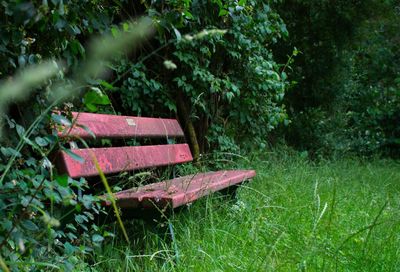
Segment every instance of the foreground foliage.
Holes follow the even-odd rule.
[[[134,25],[126,22],[125,36],[117,39],[109,35],[92,43],[86,61],[81,63],[84,68],[79,73],[66,78],[61,64],[47,62],[22,70],[14,79],[0,85],[1,100],[0,107],[0,117],[6,119],[0,125],[0,193],[0,267],[5,271],[23,271],[55,269],[65,271],[72,271],[79,260],[74,254],[87,255],[96,247],[100,246],[104,239],[112,234],[100,228],[94,221],[101,211],[100,199],[85,179],[74,180],[65,175],[61,175],[56,167],[56,153],[63,148],[74,160],[83,161],[80,157],[65,148],[57,135],[57,127],[73,125],[68,117],[72,105],[68,103],[51,113],[60,102],[76,93],[86,81],[92,80],[93,75],[102,74],[105,62],[115,56],[116,52],[125,52],[128,46],[133,46],[151,32],[149,20],[137,20]],[[24,98],[36,87],[46,85],[48,93],[43,92],[38,116],[31,115],[34,121],[27,127],[29,120],[23,120],[26,128],[4,114],[9,104]],[[103,96],[90,93],[98,101],[88,99],[87,103],[103,102]],[[104,178],[104,186],[107,187],[107,182]],[[108,45],[105,49],[104,44]]]
[[[40,122],[28,130],[9,119],[7,124],[16,131],[20,142],[16,148],[1,146],[0,167],[1,174],[0,179],[0,255],[6,257],[5,264],[15,271],[21,270],[23,271],[55,268],[67,271],[72,270],[78,261],[78,257],[72,256],[73,253],[86,254],[91,251],[103,241],[103,234],[96,225],[90,223],[101,211],[100,200],[96,197],[89,193],[81,194],[90,187],[85,179],[74,180],[65,175],[59,175],[50,159],[50,154],[58,144],[57,136],[43,134],[39,132],[47,126],[46,122]],[[62,122],[59,116],[53,115],[54,122]]]
[[[172,217],[171,221],[175,232],[175,240],[166,243],[162,232],[158,233],[137,221],[132,222],[131,238],[134,243],[128,247],[117,238],[94,256],[95,264],[90,268],[96,271],[107,271],[111,269],[119,271],[308,271],[396,271],[399,265],[400,215],[398,208],[400,189],[399,163],[392,161],[362,162],[350,159],[339,162],[328,161],[317,163],[310,162],[300,156],[289,156],[282,154],[275,154],[267,160],[256,158],[245,165],[256,169],[257,177],[251,182],[240,189],[236,200],[230,201],[217,195],[199,201]]]

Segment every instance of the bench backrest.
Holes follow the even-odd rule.
[[[94,154],[104,174],[109,174],[146,168],[172,165],[192,161],[192,156],[188,144],[166,144],[164,145],[136,146],[127,146],[119,147],[72,149],[71,151],[83,159],[83,161],[76,160],[64,151],[60,151],[58,157],[58,163],[60,170],[65,172],[72,178],[97,176],[99,174],[97,170],[93,158]],[[79,137],[85,139],[93,139],[93,133],[98,139],[147,138],[170,138],[183,137],[184,133],[176,119],[166,119],[122,116],[102,114],[82,113],[72,112],[74,118],[72,127],[65,127],[57,132],[60,138],[71,137]]]

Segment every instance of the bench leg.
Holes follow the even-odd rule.
[[[240,185],[236,184],[219,191],[222,195],[226,196],[229,200],[233,200],[237,198],[237,189],[238,189]]]

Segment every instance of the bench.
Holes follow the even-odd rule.
[[[60,171],[67,174],[72,178],[90,178],[100,176],[92,157],[96,156],[99,166],[105,175],[115,174],[126,171],[134,171],[149,168],[168,166],[189,162],[193,160],[188,144],[184,143],[171,144],[82,148],[72,145],[69,151],[60,150],[57,156],[57,166]],[[114,194],[118,206],[122,208],[156,209],[169,207],[174,208],[190,203],[201,197],[243,182],[255,176],[255,170],[225,170],[220,171],[195,174],[146,185],[118,192]],[[72,125],[58,129],[58,137],[63,138],[81,138],[89,142],[93,139],[93,135],[98,139],[127,139],[156,138],[160,140],[171,139],[182,140],[185,134],[176,119],[167,119],[136,117],[101,114],[72,112],[73,119]],[[78,160],[69,154],[71,151],[84,160]],[[107,201],[105,205],[111,205]]]

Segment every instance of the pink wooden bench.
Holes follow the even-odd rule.
[[[174,165],[192,161],[193,159],[188,144],[182,144],[174,144],[131,146],[91,148],[71,148],[71,151],[83,159],[83,161],[74,159],[64,151],[59,152],[57,161],[59,169],[73,178],[86,177],[94,177],[99,175],[92,158],[94,153],[101,169],[106,175],[149,168]],[[255,170],[227,170],[221,171],[195,174],[155,183],[115,193],[116,202],[122,208],[142,208],[146,209],[170,207],[175,208],[191,202],[201,197],[226,188],[233,185],[237,185],[255,176]],[[184,138],[184,133],[177,120],[110,115],[105,114],[79,113],[73,112],[73,118],[72,127],[65,127],[58,132],[61,138],[69,137],[76,138],[81,138],[89,142],[93,139],[93,133],[97,139],[158,138]]]

